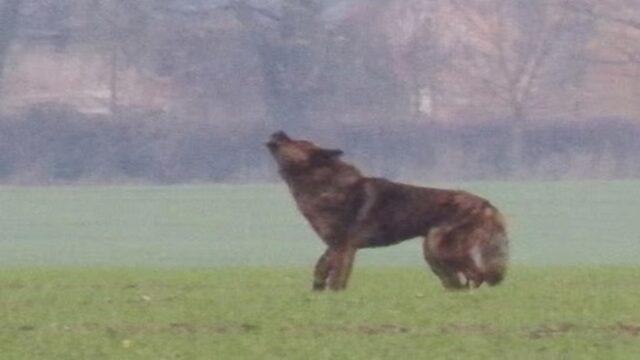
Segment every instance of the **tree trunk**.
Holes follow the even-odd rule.
[[[0,91],[2,88],[3,76],[6,63],[11,45],[16,35],[18,24],[20,8],[24,0],[4,0],[0,9]]]
[[[527,119],[521,106],[515,106],[513,118],[513,123],[511,129],[510,163],[511,167],[510,171],[510,175],[512,178],[519,179],[523,177],[526,173],[526,157],[525,153],[526,141],[526,127]]]
[[[297,6],[301,7],[305,10],[312,11],[305,8],[305,2],[289,4],[293,8],[285,8],[284,13],[281,17],[275,17],[249,5],[245,0],[233,3],[232,8],[238,20],[246,29],[251,43],[259,59],[263,82],[263,96],[270,124],[294,132],[308,128],[308,110],[311,99],[310,90],[314,84],[314,69],[307,61],[317,61],[317,57],[309,54],[314,50],[298,43],[302,39],[307,40],[311,43],[318,29],[313,27],[313,18],[309,18],[305,12],[299,12]],[[279,37],[271,37],[266,34],[267,29],[259,25],[263,16],[275,23]],[[306,28],[301,26],[307,26],[312,28]]]
[[[119,108],[118,101],[118,50],[114,47],[111,52],[109,68],[110,73],[109,76],[109,92],[110,96],[109,103],[109,109],[113,118],[117,118],[119,114],[118,113]]]

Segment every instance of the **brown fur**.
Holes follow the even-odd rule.
[[[493,286],[502,280],[506,271],[508,243],[503,219],[498,210],[486,200],[467,192],[428,188],[396,183],[380,178],[365,177],[353,166],[340,160],[341,151],[321,148],[308,141],[292,139],[283,132],[273,133],[267,145],[279,166],[279,172],[288,185],[299,209],[315,231],[328,247],[315,266],[313,285],[313,290],[324,290],[327,286],[334,291],[346,288],[357,249],[392,245],[416,237],[424,237],[423,250],[424,258],[447,289],[462,289],[480,286],[484,281]]]

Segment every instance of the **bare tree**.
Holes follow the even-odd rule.
[[[459,53],[454,63],[456,72],[463,74],[464,85],[486,99],[480,101],[485,105],[491,103],[487,96],[495,100],[494,105],[505,110],[504,116],[512,120],[511,166],[514,171],[525,159],[524,149],[525,131],[535,113],[551,105],[563,90],[579,82],[583,72],[582,56],[591,24],[582,16],[568,10],[563,4],[552,1],[498,0],[476,0],[470,1],[450,0],[451,5],[461,17],[462,23],[452,23],[462,35],[459,40]]]
[[[315,1],[301,0],[283,0],[279,11],[268,7],[258,7],[245,0],[234,0],[225,8],[234,13],[236,18],[244,27],[247,37],[257,56],[262,76],[263,95],[270,121],[288,128],[304,127],[307,122],[307,111],[318,88],[318,79],[324,65],[323,46],[325,33],[320,21],[321,8]]]
[[[441,3],[436,1],[405,0],[389,2],[385,17],[388,29],[389,45],[393,54],[393,63],[392,67],[398,74],[409,90],[411,101],[411,115],[416,121],[424,117],[437,118],[439,111],[439,105],[443,96],[443,88],[441,74],[447,65],[451,53],[443,43],[441,31],[440,15]]]
[[[606,46],[590,56],[591,62],[615,66],[640,65],[640,3],[632,0],[580,0],[568,2],[570,8],[577,13],[591,18],[597,22],[600,32],[600,36],[607,38]]]
[[[121,82],[119,73],[125,68],[131,66],[139,65],[141,54],[147,51],[153,39],[149,34],[149,25],[153,15],[151,3],[145,0],[101,0],[89,2],[79,2],[75,4],[78,13],[84,18],[84,27],[80,28],[81,33],[74,35],[106,56],[108,69],[109,108],[113,116],[117,116],[121,102],[120,95]]]

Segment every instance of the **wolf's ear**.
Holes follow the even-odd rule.
[[[322,149],[321,152],[323,155],[329,158],[336,158],[342,155],[343,155],[343,151],[339,149]]]
[[[343,151],[338,149],[317,149],[313,156],[313,161],[319,164],[324,164],[329,163],[336,159],[343,154]]]

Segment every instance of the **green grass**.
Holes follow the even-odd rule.
[[[56,188],[0,188],[0,359],[14,359],[490,359],[635,359],[640,352],[640,220],[640,182],[504,183],[477,183],[454,186],[484,195],[504,211],[509,223],[513,265],[504,285],[466,293],[446,293],[423,263],[418,240],[392,247],[359,252],[349,290],[339,294],[314,294],[309,290],[311,267],[323,248],[297,211],[283,186],[106,187]]]
[[[349,292],[314,294],[309,291],[309,276],[307,270],[246,268],[241,269],[141,270],[13,270],[0,274],[0,344],[3,359],[402,359],[634,359],[640,352],[640,269],[631,267],[543,268],[516,267],[502,287],[478,289],[470,293],[452,293],[443,291],[433,276],[420,269],[364,267],[356,270]]]

